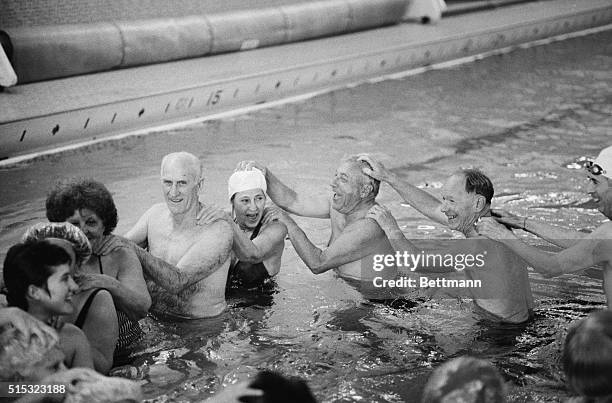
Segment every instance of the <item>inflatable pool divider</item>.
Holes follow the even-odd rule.
[[[304,3],[270,8],[176,18],[67,25],[9,28],[5,29],[14,49],[12,62],[20,84],[116,69],[250,49],[358,31],[397,23],[401,21],[407,6],[407,0],[333,0]]]

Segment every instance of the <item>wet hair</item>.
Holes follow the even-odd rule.
[[[457,401],[479,403],[502,403],[506,401],[505,395],[506,391],[503,379],[499,373],[491,363],[477,358],[464,356],[453,359],[444,363],[433,372],[424,388],[421,403],[437,403]]]
[[[317,403],[306,382],[298,378],[288,378],[278,373],[269,371],[263,371],[258,374],[253,382],[248,387],[261,390],[265,393],[261,396],[241,396],[238,400],[244,403],[284,403],[288,402],[297,403]]]
[[[72,179],[67,181],[58,183],[48,196],[46,202],[46,215],[50,222],[64,222],[78,210],[85,208],[91,210],[102,220],[104,227],[104,235],[110,234],[116,227],[118,220],[117,210],[112,197],[108,190],[102,183],[89,179]]]
[[[493,185],[491,181],[482,171],[472,168],[467,169],[463,169],[457,172],[463,175],[465,179],[465,189],[467,193],[474,193],[485,197],[486,203],[490,204],[492,199],[494,195],[494,189]]]
[[[609,397],[612,402],[612,383],[610,377],[612,373],[612,311],[608,310],[592,312],[588,317],[580,320],[571,326],[565,340],[562,358],[563,368],[570,386],[578,393],[589,398]]]
[[[25,311],[29,310],[26,296],[28,287],[32,285],[46,289],[47,280],[53,273],[53,267],[65,264],[71,265],[71,257],[66,250],[59,246],[44,240],[25,244],[21,243],[15,245],[10,248],[4,260],[3,275],[7,297],[8,306],[15,306]]]
[[[361,174],[360,181],[361,185],[371,185],[372,189],[370,193],[374,199],[378,195],[380,187],[380,181],[371,177],[367,175],[362,172],[362,168],[373,168],[365,161],[359,160],[357,155],[352,155],[342,159],[342,162],[346,162],[354,164],[358,166]]]

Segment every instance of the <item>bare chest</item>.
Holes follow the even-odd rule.
[[[158,226],[149,229],[148,238],[149,250],[153,255],[162,259],[171,264],[177,264],[180,260],[194,244],[197,241],[199,232],[197,228],[186,230],[174,230],[168,226]]]

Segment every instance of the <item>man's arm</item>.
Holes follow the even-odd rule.
[[[510,227],[523,230],[533,234],[555,245],[565,248],[569,248],[585,237],[587,234],[575,230],[563,228],[525,217],[518,216],[502,210],[495,210],[492,214],[497,221]]]
[[[441,224],[447,225],[447,217],[441,212],[441,201],[427,192],[407,182],[403,181],[396,175],[387,169],[379,162],[367,155],[360,155],[359,159],[369,164],[371,168],[363,168],[363,172],[367,175],[373,178],[387,183],[401,196],[403,200],[428,218]]]
[[[548,253],[537,248],[526,244],[520,240],[511,232],[491,218],[483,218],[477,227],[479,233],[492,239],[500,241],[525,260],[535,270],[548,276],[554,276],[576,272],[584,269],[610,260],[612,253],[612,238],[608,227],[612,224],[599,227],[592,233],[577,242],[572,246],[558,253]]]
[[[135,248],[139,257],[144,271],[156,284],[170,292],[179,292],[193,284],[204,279],[216,271],[228,259],[232,246],[232,231],[227,222],[220,220],[208,225],[207,231],[200,238],[186,253],[175,266],[162,260],[139,248]]]
[[[311,271],[315,274],[319,274],[348,263],[357,261],[371,254],[379,238],[383,236],[383,232],[374,220],[361,220],[345,228],[343,232],[328,248],[323,250],[318,248],[310,241],[302,230],[287,214],[279,211],[276,215],[280,221],[286,225],[290,239],[297,253]]]
[[[394,250],[399,251],[410,251],[410,253],[419,253],[416,246],[407,239],[399,227],[396,220],[385,206],[375,205],[368,211],[367,217],[375,220],[379,225],[382,230],[383,230]]]
[[[300,216],[316,218],[329,218],[330,201],[328,195],[301,195],[290,188],[274,175],[271,171],[261,164],[254,161],[243,161],[238,164],[237,169],[247,169],[256,168],[263,172],[265,176],[267,184],[267,193],[276,205],[289,212]]]
[[[252,240],[239,227],[236,223],[232,223],[234,238],[234,249],[238,258],[242,261],[250,263],[259,263],[270,257],[276,250],[278,244],[284,241],[287,231],[285,225],[280,222],[271,222],[264,227],[256,238]]]

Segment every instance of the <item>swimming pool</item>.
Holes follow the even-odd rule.
[[[326,192],[337,162],[344,154],[371,151],[410,182],[435,186],[451,171],[460,166],[478,166],[491,176],[496,186],[495,206],[584,230],[595,228],[603,217],[590,207],[583,190],[584,176],[572,163],[609,145],[609,129],[612,125],[612,30],[602,33],[518,51],[445,70],[433,70],[420,75],[345,89],[304,101],[225,120],[208,122],[177,130],[109,142],[0,170],[1,257],[31,223],[44,220],[44,198],[54,179],[73,175],[90,176],[106,184],[114,195],[120,218],[117,233],[126,232],[152,203],[162,201],[158,180],[160,158],[170,151],[189,150],[201,158],[205,167],[204,201],[225,205],[226,181],[238,160],[258,159],[289,184],[304,192]],[[357,291],[330,273],[312,276],[287,241],[281,272],[273,292],[231,298],[229,311],[217,318],[181,324],[160,324],[146,318],[146,350],[136,358],[146,397],[161,401],[202,400],[222,385],[253,375],[263,367],[306,378],[320,401],[411,402],[419,399],[421,389],[433,367],[453,356],[469,353],[492,360],[514,387],[510,396],[516,401],[557,401],[568,393],[554,385],[556,376],[541,358],[548,343],[572,320],[605,305],[600,281],[587,276],[569,276],[550,280],[530,273],[536,304],[536,320],[515,328],[486,326],[473,320],[468,307],[449,300],[395,307],[367,302]],[[401,206],[399,197],[384,185],[378,200],[390,207],[408,236],[415,238],[451,237],[451,232],[428,221],[410,208]],[[298,219],[311,239],[319,246],[325,245],[330,232],[326,220]]]

